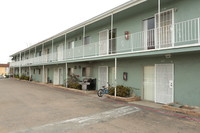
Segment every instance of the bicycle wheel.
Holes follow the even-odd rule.
[[[105,92],[101,89],[100,88],[97,92],[97,95],[100,97],[102,97],[104,93]]]

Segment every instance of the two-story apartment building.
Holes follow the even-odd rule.
[[[191,105],[200,106],[200,70],[200,15],[199,0],[132,0],[126,3],[66,30],[36,44],[11,55],[13,59],[11,66],[15,73],[20,75],[24,74],[29,76],[35,81],[46,83],[51,82],[56,85],[62,85],[67,83],[68,75],[73,74],[77,76],[81,81],[84,78],[95,78],[97,82],[96,90],[102,86],[110,84],[111,86],[122,85],[138,88],[136,92],[142,99],[165,104],[173,102],[177,102]]]

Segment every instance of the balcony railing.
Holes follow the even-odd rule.
[[[174,48],[177,47],[185,45],[199,44],[200,42],[200,18],[196,18],[189,20],[185,21],[176,23],[172,25],[168,25],[153,29],[134,33],[127,36],[121,36],[113,39],[107,40],[101,40],[101,41],[85,45],[78,46],[70,49],[63,49],[65,50],[58,52],[60,53],[55,53],[41,56],[29,59],[11,63],[11,66],[15,67],[20,66],[27,66],[32,65],[47,64],[53,62],[72,60],[87,58],[93,58],[103,56],[109,56],[114,54],[127,53],[141,51],[146,51],[156,49]]]

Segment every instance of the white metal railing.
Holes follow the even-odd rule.
[[[120,36],[116,38],[109,40],[104,40],[97,42],[79,46],[69,49],[64,49],[62,53],[51,53],[47,55],[44,55],[37,57],[21,61],[15,62],[11,62],[11,66],[15,67],[19,66],[23,66],[34,65],[45,63],[62,61],[79,59],[83,58],[92,57],[102,56],[129,52],[142,51],[146,51],[151,49],[155,49],[172,48],[177,47],[183,45],[197,44],[200,43],[200,18],[197,18],[185,21],[176,23],[172,25],[168,25],[146,31],[137,32],[129,35],[128,39],[124,36]]]

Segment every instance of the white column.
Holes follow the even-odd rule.
[[[110,52],[112,55],[113,50],[112,52],[112,48],[113,44],[112,45],[113,39],[112,41],[113,37],[112,39],[113,33],[113,14],[111,14],[111,36],[110,40],[111,44],[109,44],[111,49],[109,50],[111,50]]]
[[[158,0],[158,48],[160,48],[160,43],[161,45],[160,40],[161,40],[160,33],[160,9],[161,3],[160,5],[160,0]]]
[[[53,51],[54,51],[53,47],[53,43],[54,43],[52,39],[52,50],[51,59],[53,62]]]
[[[67,88],[68,83],[67,85],[68,79],[68,66],[66,62],[66,81],[65,82]]]
[[[117,58],[115,58],[115,91],[114,95],[116,98],[116,93],[117,81]]]
[[[43,64],[45,60],[43,59],[45,59],[44,56],[44,42],[42,45],[42,62]]]
[[[42,82],[45,83],[45,68],[43,64],[43,69],[42,78]]]
[[[66,51],[67,53],[66,47],[67,49],[66,44],[66,35],[65,33],[65,37],[64,48],[64,60],[66,60]]]
[[[83,40],[82,38],[83,42],[83,58],[85,54],[85,25],[83,28]]]

